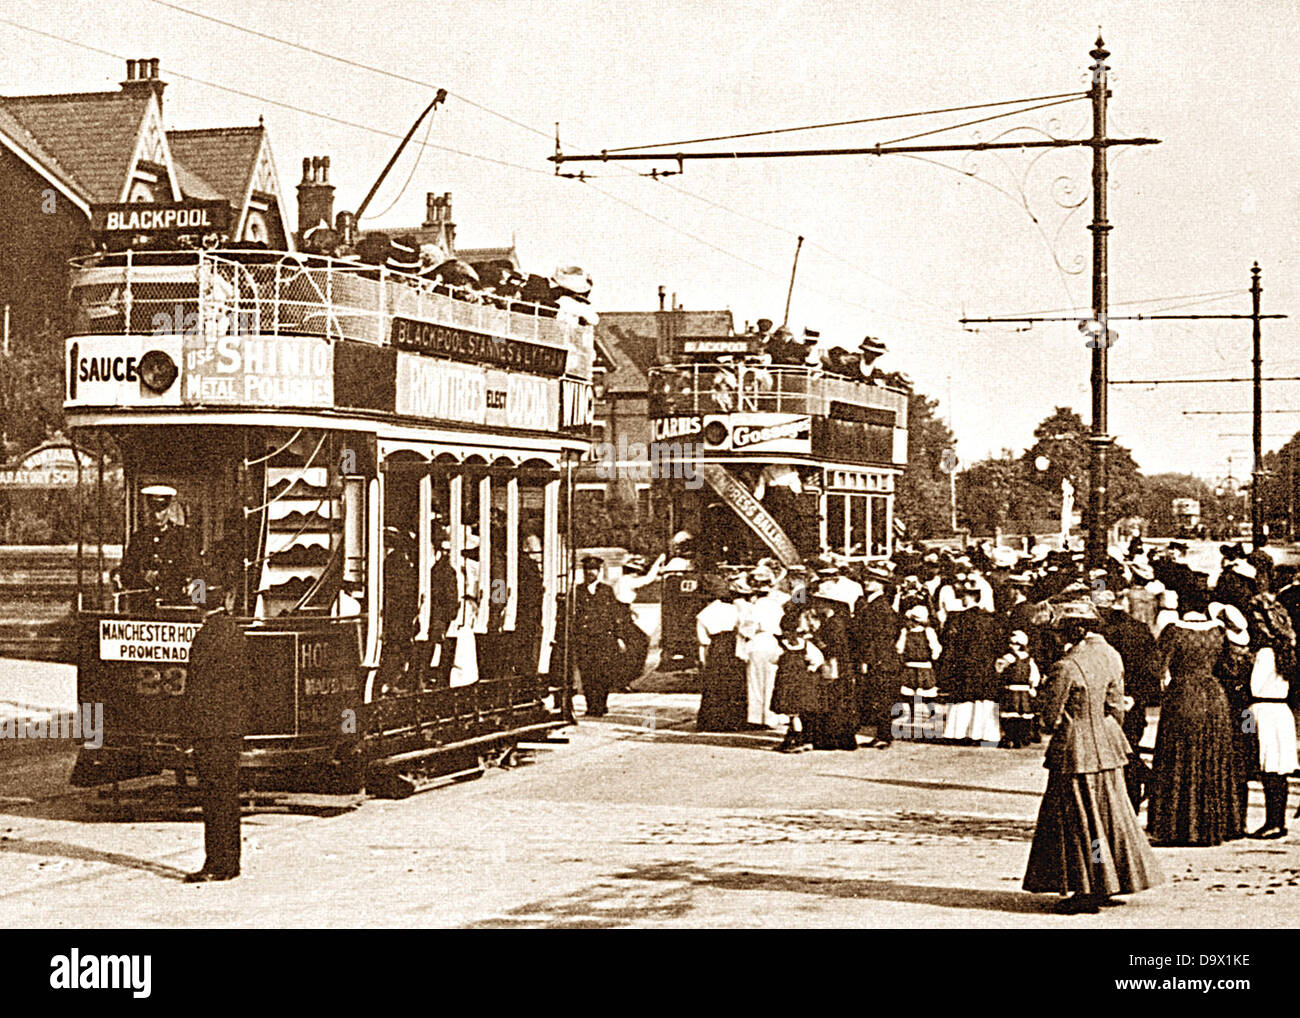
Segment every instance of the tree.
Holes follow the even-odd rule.
[[[1218,532],[1221,528],[1220,502],[1209,484],[1193,475],[1176,473],[1162,473],[1144,479],[1139,515],[1147,521],[1150,533],[1154,536],[1175,535],[1179,532],[1179,522],[1173,514],[1173,503],[1175,499],[1193,499],[1199,502],[1201,507],[1201,520],[1211,531]]]
[[[37,445],[63,425],[63,387],[62,340],[49,321],[35,335],[15,337],[9,356],[0,363],[0,429],[9,447],[2,451],[7,455],[20,454]]]
[[[1005,450],[1001,457],[987,459],[971,465],[961,472],[957,480],[959,519],[974,534],[982,536],[990,535],[1003,528],[1011,516],[1011,506],[1016,490],[1024,484],[1024,471],[1013,455]]]
[[[1060,506],[1054,506],[1050,494],[1035,482],[1023,458],[1004,448],[999,457],[992,457],[970,466],[958,478],[959,517],[973,533],[983,536],[1008,528],[1019,530],[1029,529],[1051,517]]]
[[[1035,443],[1025,452],[1023,459],[1029,475],[1040,488],[1055,495],[1055,505],[1059,512],[1061,481],[1068,477],[1075,490],[1075,505],[1086,507],[1089,503],[1089,468],[1091,456],[1088,439],[1090,430],[1077,413],[1068,407],[1057,407],[1034,430]],[[1143,481],[1137,465],[1128,449],[1117,444],[1112,446],[1108,460],[1109,515],[1112,521],[1121,517],[1141,514]],[[1038,463],[1045,460],[1042,470]]]
[[[885,384],[908,391],[908,462],[896,489],[895,513],[905,526],[909,537],[923,539],[951,532],[949,472],[955,464],[955,439],[951,430],[936,414],[938,403],[913,389],[910,379],[898,372],[886,373],[877,370],[871,375]]]

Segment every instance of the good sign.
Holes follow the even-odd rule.
[[[733,431],[733,446],[740,448],[779,440],[807,438],[810,421],[806,418],[798,418],[792,421],[766,426],[738,426]]]

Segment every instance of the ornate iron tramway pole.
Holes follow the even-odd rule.
[[[1093,106],[1093,134],[1088,138],[977,142],[962,144],[888,144],[850,148],[651,152],[625,149],[588,154],[563,154],[559,149],[548,159],[555,164],[557,175],[564,163],[599,163],[633,161],[667,161],[677,163],[678,173],[687,161],[870,155],[874,156],[1086,147],[1093,149],[1093,221],[1089,228],[1093,234],[1092,310],[1095,322],[1105,323],[1108,319],[1108,238],[1112,227],[1106,218],[1107,150],[1114,146],[1156,145],[1158,138],[1112,138],[1106,134],[1107,70],[1106,59],[1109,55],[1100,36],[1090,54],[1094,61],[1090,68],[1092,84],[1086,95]],[[1105,558],[1108,515],[1107,494],[1108,453],[1115,439],[1107,433],[1107,342],[1100,341],[1092,345],[1092,413],[1087,558],[1090,564],[1098,564]],[[569,175],[587,180],[583,173]],[[664,175],[657,168],[652,175]],[[658,147],[646,144],[642,149]]]

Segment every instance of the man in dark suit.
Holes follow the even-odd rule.
[[[859,689],[859,719],[861,724],[875,726],[875,747],[887,750],[892,744],[893,712],[901,697],[901,667],[897,646],[901,625],[885,586],[889,574],[870,568],[863,574],[865,597],[857,606],[851,622],[851,636],[860,656],[862,677]]]
[[[448,638],[448,631],[460,608],[459,585],[455,569],[451,562],[449,544],[446,532],[440,521],[435,521],[432,530],[433,560],[430,571],[430,594],[428,646],[430,656],[426,674],[429,686],[444,687],[448,685],[455,649],[455,638]]]
[[[582,559],[583,582],[575,592],[573,644],[573,659],[579,668],[587,716],[599,717],[607,714],[607,702],[620,649],[617,627],[621,607],[611,586],[599,581],[604,560],[596,556],[587,556]]]
[[[201,787],[206,859],[201,870],[187,875],[186,882],[226,881],[240,875],[240,838],[239,761],[244,731],[244,690],[250,676],[246,636],[230,614],[234,591],[227,597],[219,587],[211,586],[206,590],[210,599],[220,599],[207,615],[191,646],[188,670],[188,715],[196,769]]]

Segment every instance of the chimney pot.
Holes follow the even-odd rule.
[[[323,221],[327,224],[336,219],[334,211],[334,187],[328,183],[329,156],[303,157],[303,180],[297,187],[298,205],[298,233],[300,237]],[[339,220],[350,213],[339,213]],[[343,233],[343,226],[338,226],[339,233]]]
[[[136,60],[132,59],[128,59],[126,62],[127,72],[127,81],[134,80],[136,75]]]
[[[160,58],[153,58],[150,63],[151,79],[159,79],[159,72]]]

